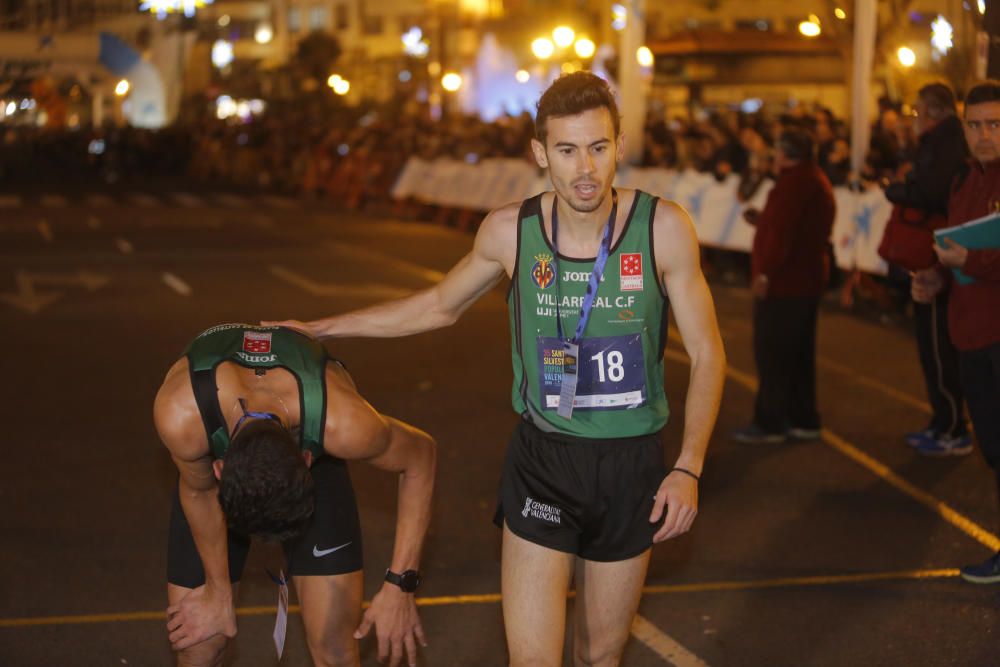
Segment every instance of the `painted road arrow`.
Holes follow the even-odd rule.
[[[108,277],[82,270],[72,274],[32,273],[25,271],[18,271],[15,275],[17,291],[13,293],[0,293],[0,299],[15,307],[32,314],[36,314],[62,296],[62,292],[46,291],[39,291],[35,289],[36,285],[44,285],[68,287],[82,287],[91,293],[111,282]]]

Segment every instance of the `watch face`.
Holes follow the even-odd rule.
[[[420,577],[418,572],[413,570],[408,570],[403,572],[400,578],[400,588],[406,592],[414,592],[417,588],[420,582]]]

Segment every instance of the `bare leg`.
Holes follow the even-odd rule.
[[[604,562],[578,560],[576,567],[576,586],[577,594],[575,620],[574,660],[577,667],[618,667],[629,634],[632,622],[637,611],[649,561],[650,550],[626,561]]]
[[[515,535],[505,524],[503,531],[501,591],[503,614],[511,667],[558,667],[561,663],[565,630],[566,598],[575,556],[537,545]]]
[[[226,637],[222,635],[217,635],[177,653],[177,667],[214,667],[222,664],[227,641]],[[178,602],[193,589],[167,583],[168,606],[173,606]],[[236,599],[238,584],[233,584],[233,598]]]
[[[355,667],[360,665],[358,643],[353,637],[353,632],[360,622],[363,587],[363,576],[361,571],[341,575],[321,576],[297,576],[293,578],[302,612],[308,646],[316,667]]]

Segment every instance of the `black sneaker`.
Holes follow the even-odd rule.
[[[982,584],[989,584],[1000,583],[1000,551],[995,554],[981,564],[964,566],[960,570],[960,576],[965,580],[971,583]]]
[[[746,427],[733,432],[732,437],[738,442],[750,444],[778,444],[786,441],[787,437],[785,433],[779,432],[769,432],[764,430],[756,424],[751,424]]]

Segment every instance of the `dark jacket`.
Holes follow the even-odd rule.
[[[949,116],[919,136],[912,169],[903,181],[890,184],[885,191],[886,198],[894,204],[919,210],[929,214],[947,215],[950,189],[955,176],[962,168],[969,155],[961,122],[957,116]]]
[[[762,274],[768,277],[768,297],[797,296],[820,296],[829,278],[828,244],[836,209],[832,188],[826,176],[814,162],[802,162],[781,171],[762,211],[757,219],[751,258],[751,274],[753,279]]]
[[[969,249],[967,260],[961,271],[976,280],[973,284],[963,285],[951,280],[948,314],[950,335],[956,347],[961,350],[970,351],[1000,343],[1000,248],[994,249]],[[949,205],[949,225],[957,225],[1000,211],[1000,160],[984,165],[972,160],[967,174],[952,194]]]

